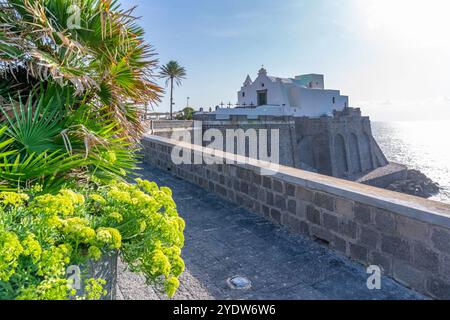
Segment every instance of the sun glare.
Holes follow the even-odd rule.
[[[369,31],[374,32],[382,32],[382,35],[392,37],[396,40],[403,40],[413,44],[415,43],[419,46],[439,46],[443,45],[450,48],[450,37],[448,37],[448,30],[450,30],[450,1],[446,0],[376,0],[358,1],[359,5],[364,5],[364,10],[366,13],[366,20]]]

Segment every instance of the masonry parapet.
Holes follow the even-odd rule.
[[[143,139],[144,161],[170,172],[226,199],[249,209],[295,232],[318,240],[344,255],[365,265],[379,265],[386,275],[411,288],[437,299],[450,299],[450,205],[424,199],[284,166],[279,166],[273,175],[262,175],[272,170],[270,164],[262,161],[252,160],[216,150],[214,158],[223,160],[223,164],[188,164],[176,165],[172,162],[171,154],[174,147],[182,147],[196,155],[205,155],[213,151],[200,146],[156,136],[147,135]],[[237,158],[243,163],[233,162]]]

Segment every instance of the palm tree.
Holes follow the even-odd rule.
[[[5,108],[4,98],[8,101],[11,95],[16,101],[20,100],[14,94],[20,91],[21,99],[25,101],[33,90],[37,91],[37,95],[41,95],[39,84],[44,84],[44,90],[48,83],[65,88],[75,97],[71,107],[76,110],[82,102],[90,104],[92,110],[104,114],[109,114],[109,119],[115,121],[125,139],[139,140],[143,131],[140,116],[144,111],[141,106],[156,104],[159,100],[162,89],[153,82],[158,62],[152,47],[144,39],[144,29],[137,25],[137,18],[133,16],[133,9],[128,10],[122,9],[118,0],[90,0],[76,1],[80,18],[80,28],[74,28],[69,25],[70,18],[67,10],[75,1],[68,0],[1,0],[0,5],[0,97],[0,102]]]
[[[161,75],[161,77],[166,79],[166,88],[170,81],[170,119],[172,120],[173,119],[172,115],[173,101],[173,89],[174,79],[176,83],[179,87],[181,84],[181,80],[186,78],[186,72],[185,68],[180,66],[177,61],[170,61],[165,65],[161,67],[160,77]]]
[[[25,187],[43,180],[54,181],[54,176],[68,180],[88,180],[95,175],[95,181],[116,179],[134,171],[137,158],[136,149],[144,129],[140,119],[146,105],[152,105],[159,102],[162,89],[153,81],[157,76],[158,61],[152,47],[144,39],[144,29],[138,25],[132,10],[122,9],[118,0],[90,0],[76,1],[79,11],[81,28],[70,27],[67,9],[73,4],[74,0],[0,0],[0,125],[2,136],[0,140],[0,188]],[[55,164],[62,164],[64,158],[73,170],[59,170]]]

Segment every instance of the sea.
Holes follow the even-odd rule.
[[[446,121],[424,122],[416,121],[414,122],[372,122],[372,128],[373,134],[389,161],[395,162],[407,165],[411,169],[415,169],[419,170],[425,174],[431,179],[439,184],[441,188],[441,192],[431,199],[443,202],[450,203],[450,121]]]

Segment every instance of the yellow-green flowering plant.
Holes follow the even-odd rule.
[[[117,253],[128,265],[132,271],[144,273],[148,283],[164,291],[172,297],[179,285],[178,277],[184,270],[184,263],[180,256],[184,241],[184,222],[178,215],[170,188],[159,187],[153,182],[137,179],[135,184],[116,182],[91,190],[76,191],[64,189],[55,194],[35,195],[32,189],[29,193],[0,192],[0,299],[99,299],[106,293],[104,289],[105,279],[97,279],[89,278],[84,281],[85,289],[82,296],[78,296],[66,274],[67,268],[72,265],[81,265],[88,260],[97,261],[106,255]]]

